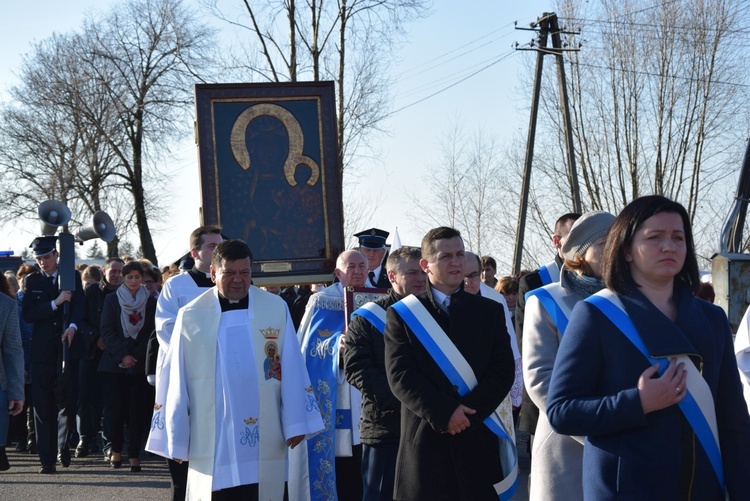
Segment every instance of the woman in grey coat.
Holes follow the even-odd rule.
[[[8,470],[10,466],[5,450],[10,415],[17,415],[22,411],[24,395],[24,358],[19,325],[18,304],[10,295],[7,278],[0,272],[0,471]],[[7,407],[8,413],[4,412]]]
[[[560,500],[583,499],[582,478],[583,438],[557,434],[551,427],[546,415],[546,404],[548,389],[557,352],[567,324],[567,320],[575,304],[603,288],[600,263],[607,233],[615,218],[612,214],[602,211],[594,211],[585,214],[574,223],[561,248],[565,259],[559,281],[528,293],[526,299],[522,354],[523,376],[528,394],[541,411],[532,446],[530,481],[530,500]]]

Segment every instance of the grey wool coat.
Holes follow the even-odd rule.
[[[5,392],[8,400],[24,400],[24,356],[19,325],[18,304],[14,299],[0,293],[0,385]]]

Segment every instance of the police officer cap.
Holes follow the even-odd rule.
[[[53,236],[41,236],[43,237],[38,237],[33,240],[30,246],[33,249],[34,257],[40,257],[48,254],[56,250],[56,245],[57,237]]]
[[[376,228],[370,228],[372,229],[365,230],[353,235],[358,238],[360,247],[371,249],[380,249],[385,247],[385,243],[388,236],[389,232]]]

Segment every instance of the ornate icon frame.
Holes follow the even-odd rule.
[[[391,289],[383,288],[377,288],[357,287],[349,286],[344,289],[344,294],[345,324],[347,329],[353,312],[365,304],[376,300],[388,294]]]
[[[309,284],[330,282],[338,254],[344,250],[343,211],[333,82],[283,83],[199,84],[195,86],[196,130],[201,179],[201,224],[221,225],[226,237],[244,239],[253,251],[253,284],[260,285]]]

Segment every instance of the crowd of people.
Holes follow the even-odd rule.
[[[147,261],[116,258],[67,274],[61,270],[54,237],[39,237],[32,245],[36,263],[0,278],[0,352],[0,404],[9,410],[0,414],[0,471],[9,468],[4,439],[40,457],[40,473],[54,473],[75,458],[99,452],[117,469],[127,456],[131,472],[140,472],[143,449],[167,459],[174,499],[510,500],[519,485],[516,431],[530,432],[529,499],[743,499],[750,474],[750,418],[742,384],[749,388],[750,328],[738,333],[737,356],[728,320],[699,275],[689,218],[682,205],[657,195],[635,199],[616,215],[603,211],[563,214],[553,228],[554,259],[534,270],[498,277],[496,259],[469,252],[458,230],[443,226],[428,231],[419,247],[386,248],[388,233],[375,227],[356,234],[360,246],[338,255],[331,286],[256,287],[252,285],[253,253],[247,242],[225,238],[218,226],[201,226],[190,235],[190,251],[175,265],[160,270]],[[369,289],[371,301],[352,305],[348,291]]]

